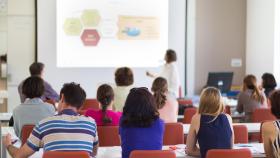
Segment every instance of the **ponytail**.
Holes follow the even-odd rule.
[[[104,100],[107,104],[103,104],[101,105],[102,109],[101,108],[102,114],[102,120],[103,124],[106,124],[104,125],[111,123],[112,122],[112,118],[109,118],[106,114],[108,106],[110,103],[110,101],[108,104],[107,100],[108,99],[104,99]]]
[[[159,109],[163,108],[163,107],[165,104],[167,99],[165,93],[161,91],[158,91],[154,92],[154,97],[157,105],[157,109]]]
[[[264,96],[262,95],[260,90],[257,86],[257,80],[255,76],[253,75],[248,75],[244,78],[243,82],[244,86],[243,84],[243,91],[245,91],[247,89],[251,89],[253,92],[251,96],[252,99],[259,102],[263,104],[265,100]]]
[[[255,83],[254,86],[253,92],[251,98],[261,103],[262,105],[264,103],[265,99],[263,95],[262,95],[260,90],[259,89]]]
[[[101,105],[102,118],[102,122],[104,125],[108,124],[112,122],[112,118],[108,117],[107,115],[107,111],[108,107],[112,102],[114,98],[114,93],[112,87],[109,85],[105,84],[103,85],[102,85],[98,88],[97,93],[97,99]]]
[[[166,104],[167,96],[166,98],[166,93],[168,90],[167,80],[161,77],[159,77],[155,79],[152,86],[152,90],[154,93],[154,95],[153,95],[156,102],[157,109],[159,109],[164,108],[162,107]]]

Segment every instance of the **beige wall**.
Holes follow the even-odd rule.
[[[246,35],[246,0],[196,0],[196,25],[195,64],[195,92],[199,93],[203,86],[206,84],[207,80],[208,72],[230,71],[234,71],[234,79],[233,84],[238,85],[242,83],[242,79],[245,74],[245,69],[246,61],[245,57]],[[242,59],[242,67],[231,67],[231,58],[238,58]]]

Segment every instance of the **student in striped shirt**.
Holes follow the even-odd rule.
[[[8,151],[12,157],[22,158],[30,156],[41,148],[45,151],[83,151],[87,152],[92,156],[96,156],[97,152],[98,144],[97,127],[95,122],[92,118],[78,115],[77,111],[83,104],[86,98],[86,94],[84,90],[78,84],[72,83],[68,83],[63,86],[60,93],[60,98],[58,110],[59,110],[59,114],[55,116],[49,117],[39,122],[33,130],[26,144],[25,144],[19,149],[12,145],[11,135],[7,135],[4,140],[4,143]]]

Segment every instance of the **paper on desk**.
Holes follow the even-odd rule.
[[[253,143],[251,144],[236,144],[234,145],[234,149],[243,149],[245,148],[250,150],[252,154],[264,154],[265,152],[263,146],[263,144],[259,143]]]

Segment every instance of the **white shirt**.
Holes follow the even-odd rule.
[[[172,63],[166,64],[164,65],[160,74],[158,75],[161,77],[165,78],[167,80],[168,86],[168,91],[174,94],[175,94],[176,97],[179,97],[179,87],[180,85],[179,74],[177,66],[175,62],[170,62]]]

